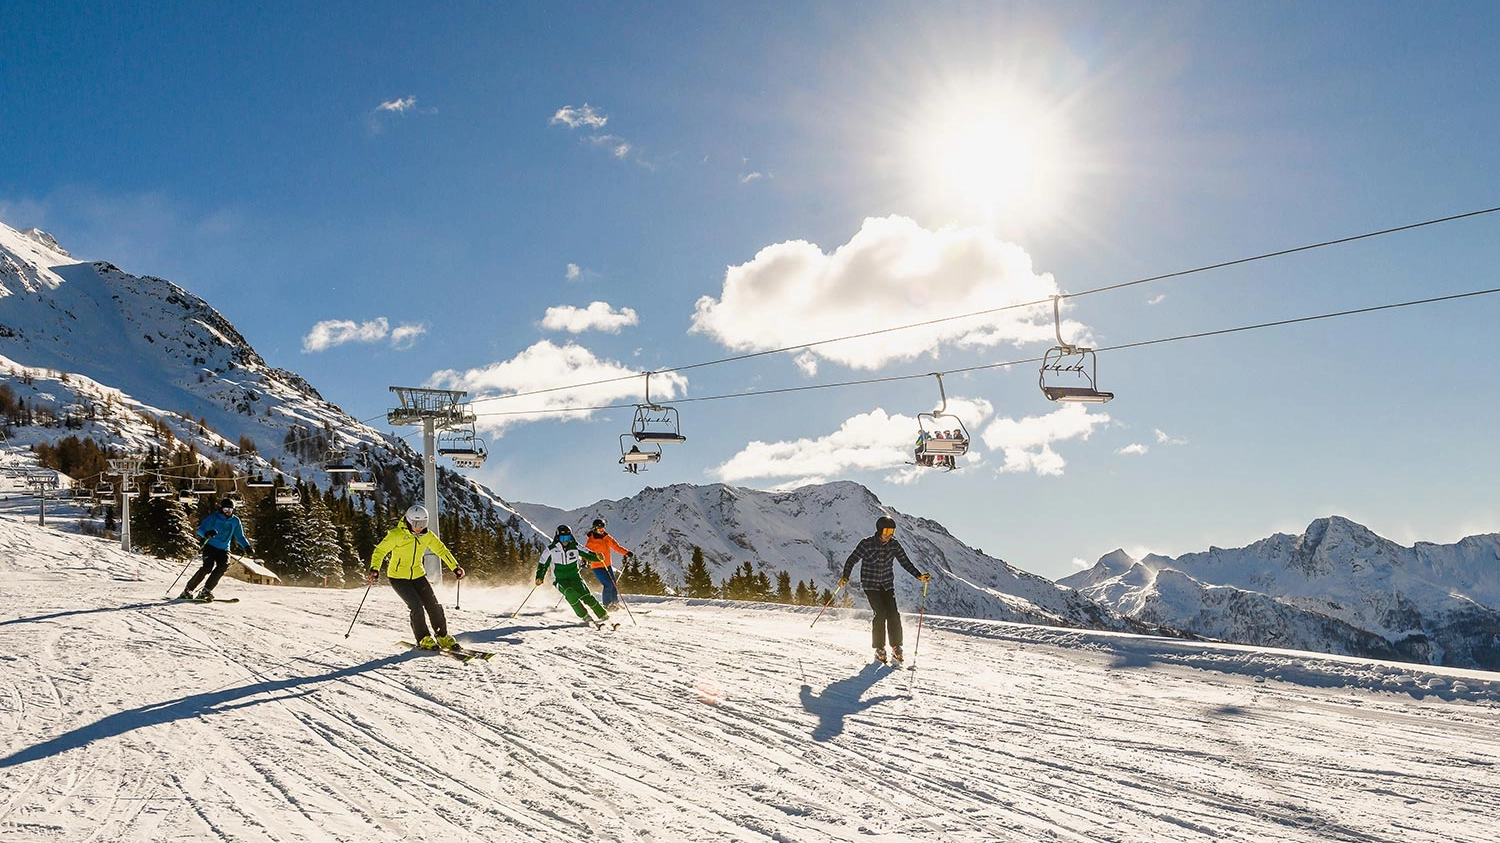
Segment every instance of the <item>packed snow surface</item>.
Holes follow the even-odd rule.
[[[180,567],[123,552],[115,541],[71,534],[65,508],[39,527],[35,502],[10,496],[0,515],[0,837],[8,843],[51,841],[925,841],[1475,841],[1493,838],[1500,822],[1500,675],[1273,650],[930,616],[904,604],[910,672],[872,664],[867,613],[832,608],[813,626],[815,609],[636,597],[613,633],[576,625],[552,588],[442,588],[452,628],[463,643],[498,653],[491,661],[468,664],[399,647],[410,635],[403,607],[387,585],[344,591],[222,583],[219,594],[242,602],[216,606],[163,601]]]

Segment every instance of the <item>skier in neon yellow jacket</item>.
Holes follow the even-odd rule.
[[[372,553],[368,582],[372,585],[378,581],[382,562],[389,557],[386,575],[392,587],[408,607],[413,634],[419,647],[426,649],[454,649],[458,643],[449,634],[444,611],[426,577],[424,559],[431,556],[447,566],[459,580],[466,574],[452,554],[439,538],[427,530],[428,512],[424,506],[414,504],[406,512],[400,524],[388,532]],[[429,616],[433,625],[430,633],[428,626]]]
[[[580,620],[590,621],[585,605],[594,612],[600,623],[608,620],[607,612],[582,581],[580,570],[580,562],[592,562],[600,558],[589,550],[580,548],[568,525],[557,527],[553,541],[540,557],[535,577],[535,585],[540,586],[544,581],[548,568],[552,570],[555,587],[560,591]]]

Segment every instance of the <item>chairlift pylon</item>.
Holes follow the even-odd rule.
[[[1039,374],[1039,385],[1045,397],[1052,401],[1071,403],[1105,403],[1113,399],[1114,393],[1097,390],[1097,361],[1093,349],[1069,344],[1062,339],[1060,329],[1059,296],[1053,295],[1054,324],[1058,345],[1045,353]],[[1071,375],[1082,380],[1087,385],[1061,385],[1056,382],[1056,378],[1062,375]],[[1053,378],[1049,383],[1049,372]]]
[[[919,428],[914,448],[914,461],[910,463],[921,467],[940,468],[950,471],[958,468],[956,457],[966,454],[970,437],[966,427],[959,416],[946,412],[947,401],[941,373],[934,372],[933,376],[937,379],[941,400],[941,407],[931,412],[918,413],[917,417]],[[954,426],[949,426],[941,420],[951,420]]]

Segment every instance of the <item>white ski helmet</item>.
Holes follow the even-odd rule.
[[[409,507],[404,514],[404,519],[413,531],[425,529],[428,525],[429,517],[427,509],[422,505],[416,504]]]

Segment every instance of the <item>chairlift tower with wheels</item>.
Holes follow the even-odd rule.
[[[429,514],[428,530],[440,538],[436,462],[437,455],[436,444],[438,431],[475,423],[475,415],[466,400],[468,391],[460,391],[391,386],[390,391],[396,394],[400,406],[388,411],[387,420],[393,426],[420,425],[423,431],[424,504]],[[435,565],[436,581],[441,582],[443,565]]]
[[[130,492],[135,478],[145,473],[142,469],[144,460],[137,457],[113,458],[108,460],[109,474],[121,476],[121,506],[120,537],[121,547],[126,553],[131,552],[130,519]]]

